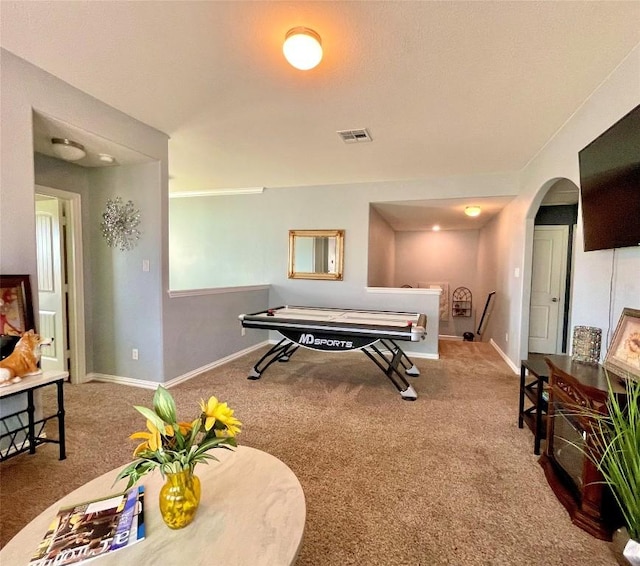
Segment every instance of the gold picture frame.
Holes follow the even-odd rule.
[[[640,382],[640,309],[624,308],[614,334],[603,364],[605,369],[621,377],[626,378],[630,377]]]
[[[289,246],[288,279],[305,279],[343,281],[344,261],[344,244],[345,230],[289,230]]]

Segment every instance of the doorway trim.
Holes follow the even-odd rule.
[[[528,359],[530,313],[530,307],[532,280],[533,258],[533,240],[535,225],[535,218],[545,196],[551,187],[564,178],[574,184],[579,191],[579,186],[574,180],[568,177],[561,177],[553,177],[542,184],[535,194],[529,206],[525,217],[523,275],[522,282],[522,292],[520,338],[519,348],[520,354],[520,359]],[[570,282],[568,302],[568,313],[567,328],[571,328],[573,293],[573,276]],[[572,264],[575,260],[575,238],[576,232],[574,229],[572,238],[569,242],[569,246],[573,245]],[[569,351],[569,342],[566,349]]]
[[[77,384],[86,381],[86,346],[84,296],[84,274],[82,236],[81,194],[75,193],[41,185],[35,185],[35,193],[57,198],[64,202],[65,206],[66,230],[67,238],[66,245],[67,263],[66,261],[69,312],[67,322],[69,329],[70,368],[71,382]]]

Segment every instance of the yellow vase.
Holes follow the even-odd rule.
[[[199,504],[201,492],[201,486],[199,478],[193,474],[193,470],[187,469],[177,473],[167,473],[165,483],[160,490],[159,499],[159,504],[162,517],[168,527],[175,529],[179,529],[188,525],[194,518]]]

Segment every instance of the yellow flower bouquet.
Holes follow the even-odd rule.
[[[131,439],[144,440],[134,451],[135,460],[127,466],[118,474],[116,481],[128,478],[127,489],[134,485],[141,477],[158,467],[164,479],[165,474],[175,474],[185,471],[192,472],[196,464],[210,460],[218,460],[208,451],[214,448],[228,448],[237,446],[235,438],[243,424],[234,417],[234,410],[214,397],[200,401],[200,414],[191,422],[178,421],[175,402],[169,392],[160,385],[153,396],[153,410],[139,406],[133,407],[146,418],[147,431],[137,432],[131,435]]]

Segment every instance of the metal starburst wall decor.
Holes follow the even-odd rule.
[[[136,244],[142,233],[136,228],[140,223],[140,211],[135,209],[131,200],[124,204],[120,196],[115,198],[107,200],[106,209],[102,216],[104,221],[101,224],[103,236],[110,247],[117,247],[122,251],[127,251],[132,249]]]

